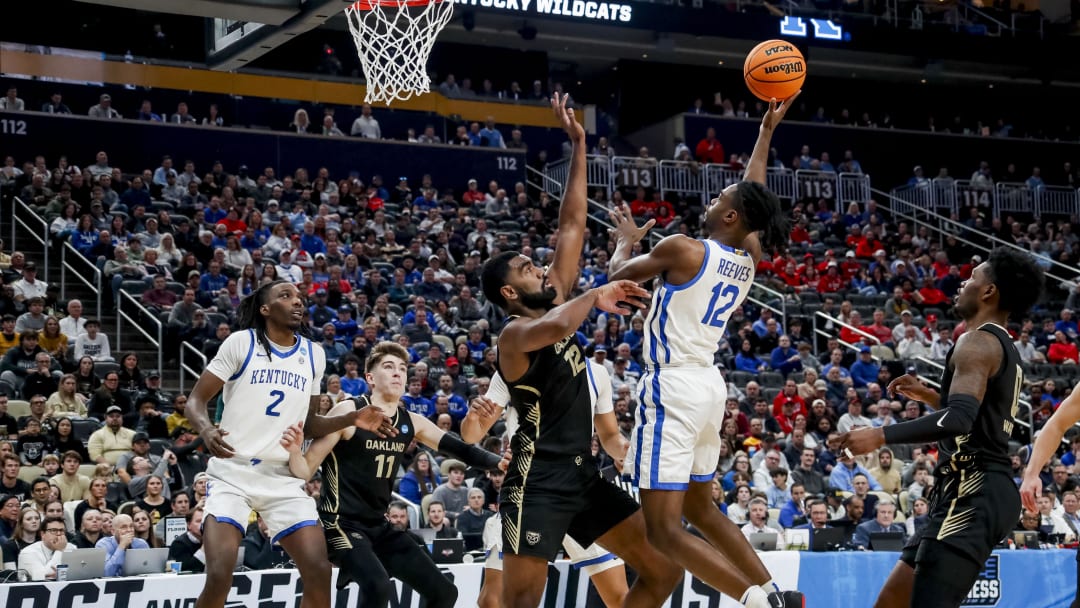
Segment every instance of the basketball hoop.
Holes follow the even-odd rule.
[[[452,17],[454,0],[361,0],[344,9],[357,50],[367,84],[365,102],[370,103],[382,102],[388,105],[395,100],[405,101],[416,95],[430,92],[430,78],[427,73],[426,64],[436,38]]]

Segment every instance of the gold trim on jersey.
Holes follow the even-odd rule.
[[[937,536],[937,540],[942,540],[962,530],[973,522],[976,514],[973,506],[957,511],[956,507],[959,499],[981,492],[985,482],[985,474],[982,470],[959,468],[960,477],[957,487],[957,496],[951,500],[949,510]]]
[[[517,516],[513,522],[508,518],[503,518],[504,535],[514,553],[519,553],[523,501],[528,475],[535,452],[535,443],[539,439],[541,424],[540,391],[532,387],[524,385],[520,385],[513,387],[523,389],[536,395],[537,399],[528,410],[525,419],[534,425],[535,431],[535,437],[529,437],[519,433],[519,452],[513,456],[516,463],[516,471],[521,477],[520,485],[508,492],[506,500],[517,507]]]

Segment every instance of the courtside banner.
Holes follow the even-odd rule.
[[[165,575],[103,579],[62,583],[31,583],[0,585],[0,608],[78,608],[107,605],[114,608],[192,608],[204,583],[204,575]],[[896,553],[851,552],[837,553],[784,552],[761,553],[762,559],[774,578],[787,589],[797,586],[806,593],[807,605],[834,608],[864,608],[872,603],[897,559]],[[1050,550],[1046,551],[1002,551],[994,555],[964,605],[1010,608],[1068,608],[1076,588],[1075,551]],[[237,573],[226,605],[230,608],[298,608],[303,588],[296,570],[282,569]],[[540,608],[574,608],[585,606],[589,582],[565,560],[549,566],[549,582]],[[688,575],[665,604],[666,608],[738,608],[738,603]],[[482,563],[454,565],[443,570],[459,588],[458,608],[474,608],[483,578]],[[363,605],[355,584],[334,596],[333,608],[358,608]],[[416,593],[398,583],[396,596],[390,603],[397,608],[419,608],[420,600]]]

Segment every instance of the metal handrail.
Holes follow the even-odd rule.
[[[50,275],[49,262],[50,251],[49,242],[50,235],[49,224],[42,218],[26,203],[17,197],[13,197],[14,205],[12,211],[12,218],[10,247],[13,251],[19,249],[17,245],[19,235],[24,234],[31,237],[42,246],[43,256],[41,278],[47,283]],[[40,226],[36,232],[33,225],[19,216],[19,210],[25,210],[29,217],[39,222]],[[17,229],[23,227],[23,232]]]
[[[103,313],[102,298],[102,282],[103,274],[101,270],[68,242],[64,242],[61,252],[61,272],[60,281],[61,299],[66,300],[67,272],[71,272],[77,280],[96,293],[95,315],[100,319]],[[68,251],[77,259],[88,267],[81,270],[72,265],[68,258]],[[90,268],[90,274],[95,280],[89,281],[84,274]]]
[[[918,225],[925,226],[932,231],[942,234],[946,232],[944,227],[950,227],[955,230],[947,232],[958,240],[987,253],[992,250],[985,245],[962,238],[958,233],[971,232],[971,228],[950,218],[932,213],[935,223],[918,219],[917,213],[927,211],[907,201],[875,188],[870,188],[873,193],[886,198],[890,204],[890,212],[895,215],[900,215]],[[1030,254],[1031,251],[990,234],[984,234],[983,238],[996,246],[1009,247]],[[1069,276],[1075,276],[1078,270],[1051,258],[1039,258],[1050,261],[1052,268],[1060,268],[1069,272]],[[1046,276],[1057,281],[1072,281],[1072,278],[1062,278],[1047,271]],[[895,206],[897,203],[902,204],[907,208],[912,210],[912,213],[898,212]]]
[[[788,328],[787,303],[787,299],[784,294],[760,282],[753,281],[750,288],[752,294],[755,289],[765,292],[768,296],[772,296],[770,300],[756,298],[752,295],[748,295],[747,299],[757,305],[773,312],[781,317],[781,324],[784,328]],[[777,308],[768,302],[779,299],[780,308]]]
[[[864,337],[869,339],[876,345],[881,345],[880,339],[873,335],[857,327],[841,321],[837,318],[830,315],[822,311],[815,311],[814,315],[815,323],[815,332],[816,330],[816,320],[820,317],[826,319],[839,326],[847,328]],[[856,346],[845,342],[840,339],[841,344],[846,344],[854,350],[857,350]],[[824,335],[829,336],[826,332]]]
[[[185,376],[189,374],[197,379],[201,375],[201,371],[207,367],[207,357],[189,342],[184,341],[180,343],[179,364],[179,384],[181,393],[186,392]],[[187,356],[192,356],[199,365],[198,369],[192,367],[188,365],[185,358]],[[193,355],[185,355],[189,350]]]
[[[118,300],[116,304],[117,328],[116,346],[118,351],[123,350],[121,345],[124,334],[122,327],[125,319],[141,334],[155,346],[157,353],[157,370],[163,370],[163,325],[155,314],[124,289],[120,289],[118,293]],[[146,322],[131,316],[124,310],[123,304],[125,300],[130,301],[144,318],[149,320],[157,329],[156,338],[141,324]]]

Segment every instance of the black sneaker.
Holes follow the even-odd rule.
[[[805,608],[805,597],[801,592],[793,590],[787,591],[779,591],[771,593],[767,596],[769,602],[770,608]]]

